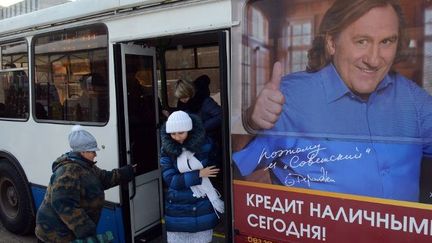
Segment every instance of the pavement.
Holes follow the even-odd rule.
[[[33,235],[24,236],[20,236],[13,234],[6,230],[0,222],[0,243],[37,243],[37,238]]]
[[[16,235],[6,230],[0,222],[0,243],[37,243],[37,239],[34,235],[22,236]],[[224,235],[219,233],[214,233],[212,243],[221,243],[225,242]],[[163,243],[167,240],[163,237],[162,239],[160,238],[155,239],[149,242],[152,243]],[[220,223],[219,227],[223,227]],[[217,228],[216,226],[216,231],[218,231],[218,226]]]

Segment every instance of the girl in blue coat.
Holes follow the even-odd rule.
[[[213,230],[217,223],[219,218],[218,213],[224,213],[224,205],[219,194],[214,188],[208,177],[216,177],[219,171],[213,164],[213,146],[210,139],[206,138],[203,126],[199,118],[193,115],[189,115],[182,111],[176,111],[169,116],[165,125],[161,130],[161,138],[162,144],[161,159],[162,175],[167,188],[165,196],[165,220],[167,232],[167,242],[211,242],[212,238]]]

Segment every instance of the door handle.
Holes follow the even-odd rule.
[[[136,176],[134,176],[133,180],[129,183],[132,183],[131,194],[129,195],[129,199],[131,200],[135,197],[136,193]],[[134,164],[132,160],[133,158],[133,154],[131,150],[128,150],[127,152],[130,156],[130,161],[131,161],[130,165],[133,165]]]
[[[134,179],[131,181],[132,185],[132,192],[130,196],[129,197],[131,201],[135,196],[136,194],[136,185],[135,176]]]

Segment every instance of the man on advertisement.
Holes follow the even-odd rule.
[[[233,155],[233,159],[241,176],[247,176],[259,168],[272,171],[272,183],[288,186],[408,201],[419,201],[419,185],[422,160],[429,160],[432,156],[432,98],[427,92],[412,81],[393,71],[392,67],[399,59],[403,42],[404,19],[400,5],[397,0],[336,0],[323,17],[318,32],[308,53],[309,60],[307,70],[287,75],[281,78],[282,68],[278,62],[274,65],[271,79],[263,88],[248,111],[248,125],[259,134],[244,148]]]

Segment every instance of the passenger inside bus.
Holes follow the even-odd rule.
[[[75,121],[105,121],[107,115],[106,111],[108,106],[108,97],[107,82],[101,75],[97,73],[87,75],[83,76],[80,80],[81,93],[78,99],[77,99],[74,111],[75,111]]]
[[[198,115],[202,121],[207,135],[212,139],[215,144],[219,148],[221,143],[222,108],[210,95],[210,91],[209,87],[210,83],[210,78],[206,75],[201,75],[191,83],[185,80],[179,79],[176,84],[175,95],[178,100],[176,109],[185,111],[185,112]],[[221,150],[217,149],[219,155]]]
[[[47,112],[44,107],[40,102],[37,102],[36,101],[35,106],[36,117],[40,119],[47,119],[48,117]]]
[[[150,163],[147,161],[157,161],[157,148],[154,141],[157,139],[156,126],[156,119],[155,98],[153,90],[153,84],[151,76],[142,74],[146,70],[137,70],[139,67],[128,66],[131,68],[127,73],[127,83],[128,115],[130,142],[131,160],[137,164],[137,169],[138,173],[150,172],[158,163]]]
[[[5,115],[5,107],[4,103],[0,103],[0,117],[4,117]]]
[[[28,94],[29,90],[28,79],[27,75],[24,71],[20,70],[12,70],[7,74],[6,80],[2,80],[3,84],[4,102],[4,111],[3,116],[10,118],[25,118],[28,114]],[[9,69],[15,69],[16,65],[13,63],[8,63],[4,65],[4,68]]]
[[[151,70],[140,70],[136,72],[135,76],[134,76],[136,81],[140,84],[140,86],[139,90],[143,90],[142,94],[144,98],[145,94],[146,96],[151,97],[150,96],[153,92],[152,75]],[[159,96],[157,101],[158,103],[159,119],[160,123],[166,121],[167,117],[169,116],[169,112],[166,110],[164,110],[163,111]],[[148,100],[149,104],[153,104],[153,99],[154,99],[152,95],[151,95],[152,99],[152,100]]]

